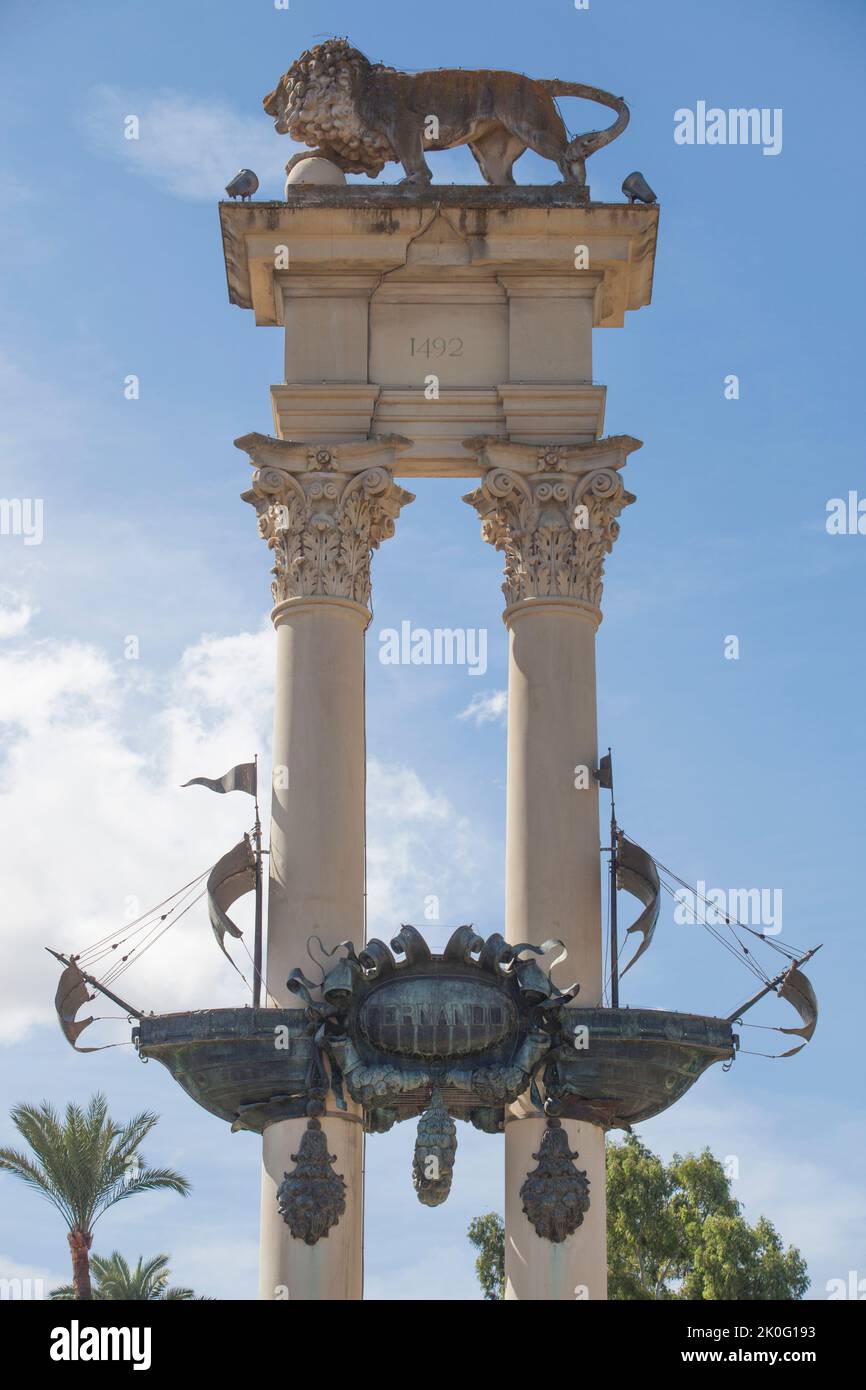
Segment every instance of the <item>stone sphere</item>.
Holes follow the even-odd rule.
[[[287,175],[286,188],[296,185],[307,184],[326,186],[345,185],[347,181],[344,172],[330,161],[321,157],[312,157],[301,160]]]

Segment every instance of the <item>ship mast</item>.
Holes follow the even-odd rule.
[[[261,976],[263,960],[263,937],[262,910],[263,888],[262,859],[262,836],[258,797],[258,754],[254,757],[256,771],[255,782],[255,820],[254,831],[255,853],[255,911],[253,973],[253,1008],[261,1007]]]
[[[609,747],[608,755],[610,774],[611,811],[610,824],[610,859],[609,863],[610,883],[609,893],[611,984],[611,1008],[618,1008],[619,1004],[618,935],[617,900],[617,829],[613,777],[612,753]]]
[[[610,885],[609,890],[609,933],[611,970],[610,975],[611,993],[610,1006],[616,1009],[619,1005],[618,934],[617,901],[618,830],[616,819],[613,779],[612,750],[609,748],[606,756],[600,759],[598,771],[596,775],[599,786],[609,790],[611,795],[609,862]]]
[[[789,966],[752,996],[742,1005],[728,1016],[726,1021],[732,1024],[739,1020],[742,1015],[778,986],[792,970],[798,969],[812,958],[822,946],[818,945],[808,951],[798,959],[793,960]]]

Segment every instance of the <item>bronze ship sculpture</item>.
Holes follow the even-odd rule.
[[[583,1119],[607,1129],[627,1129],[668,1109],[716,1061],[730,1067],[740,1046],[735,1028],[746,1011],[772,992],[794,1005],[801,1024],[778,1030],[800,1040],[779,1057],[795,1054],[814,1034],[818,1010],[813,988],[801,968],[819,947],[800,954],[738,921],[724,923],[749,969],[760,976],[762,988],[725,1018],[619,1005],[619,982],[651,945],[659,915],[662,888],[685,883],[619,829],[613,799],[611,753],[597,770],[597,782],[611,791],[610,884],[611,923],[609,1004],[588,1009],[578,1004],[579,982],[561,988],[551,976],[566,955],[557,939],[509,944],[498,932],[483,939],[469,924],[455,928],[441,953],[434,953],[416,927],[404,923],[389,945],[375,937],[358,948],[348,939],[328,953],[314,934],[307,943],[318,980],[299,965],[285,981],[300,1007],[261,1007],[263,847],[257,801],[254,827],[210,869],[119,934],[69,958],[53,951],[64,967],[55,999],[63,1035],[78,1051],[80,1034],[94,1021],[76,1015],[99,991],[121,1007],[134,1025],[132,1037],[140,1058],[159,1060],[194,1101],[238,1130],[260,1133],[274,1122],[307,1117],[307,1132],[278,1193],[279,1208],[294,1236],[311,1244],[326,1236],[344,1209],[343,1178],[334,1171],[322,1120],[328,1100],[345,1111],[348,1098],[360,1108],[367,1133],[380,1133],[409,1118],[419,1121],[412,1179],[420,1202],[437,1206],[448,1196],[457,1144],[455,1119],[490,1134],[503,1131],[506,1108],[523,1096],[548,1123],[534,1169],[520,1190],[526,1213],[540,1235],[559,1243],[579,1225],[589,1204],[589,1186],[569,1147],[561,1119]],[[201,897],[205,897],[217,944],[237,971],[225,941],[243,936],[226,911],[242,894],[255,891],[257,904],[251,1006],[149,1015],[127,1003],[112,987],[116,978]],[[640,943],[623,971],[618,970],[617,890],[634,895],[643,909],[624,935]],[[192,779],[214,791],[241,790],[256,797],[256,762],[238,765],[220,779]],[[755,961],[755,937],[786,958],[786,968],[773,978]],[[113,968],[100,980],[88,967],[109,955]]]

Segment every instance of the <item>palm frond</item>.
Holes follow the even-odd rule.
[[[91,1261],[98,1297],[106,1300],[131,1301],[191,1300],[195,1298],[194,1291],[184,1288],[172,1289],[168,1287],[170,1277],[169,1256],[162,1253],[147,1258],[139,1257],[134,1270],[119,1251],[113,1251],[109,1257],[94,1255]]]
[[[93,1224],[112,1207],[122,1200],[141,1192],[164,1190],[170,1190],[185,1197],[191,1189],[190,1182],[180,1174],[170,1168],[146,1168],[130,1176],[125,1171],[113,1186],[102,1194],[93,1217]]]
[[[20,1151],[5,1147],[0,1150],[0,1171],[6,1171],[17,1176],[61,1212],[68,1224],[74,1224],[74,1217],[66,1195],[49,1172],[36,1164]]]
[[[62,1117],[47,1100],[38,1105],[18,1104],[10,1111],[13,1122],[32,1152],[33,1157],[12,1148],[0,1149],[0,1170],[16,1175],[59,1209],[69,1227],[91,1232],[97,1219],[120,1200],[140,1192],[168,1189],[185,1196],[191,1188],[186,1178],[169,1168],[147,1168],[139,1150],[142,1142],[158,1122],[157,1114],[143,1110],[121,1125],[111,1119],[107,1099],[102,1093],[95,1093],[84,1107],[74,1102],[67,1103]],[[125,1277],[132,1278],[133,1274],[127,1269]]]

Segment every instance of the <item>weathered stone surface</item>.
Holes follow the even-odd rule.
[[[276,130],[315,148],[315,154],[347,172],[377,177],[390,160],[402,163],[408,184],[429,184],[433,177],[424,157],[425,152],[467,144],[488,184],[512,184],[512,165],[528,148],[555,162],[566,183],[585,184],[585,159],[620,135],[630,120],[625,99],[589,85],[552,79],[537,79],[506,71],[451,69],[406,73],[370,61],[345,39],[333,38],[300,55],[263,101],[265,112],[274,118]],[[554,98],[571,95],[603,104],[616,112],[616,120],[606,129],[569,137]],[[287,172],[307,157],[302,151],[289,161]]]
[[[619,533],[618,514],[636,499],[625,489],[619,471],[629,452],[640,444],[626,435],[585,445],[531,447],[492,439],[465,442],[492,465],[480,487],[463,498],[482,518],[482,537],[505,555],[503,592],[508,605],[536,599],[571,598],[598,610],[601,603],[604,560]]]
[[[276,605],[291,598],[314,597],[345,598],[367,606],[371,591],[370,567],[373,552],[383,540],[393,536],[400,509],[415,498],[395,483],[391,471],[376,460],[393,460],[396,446],[392,440],[363,442],[357,445],[300,445],[252,434],[236,441],[255,461],[264,460],[254,473],[252,488],[242,496],[256,508],[260,533],[274,554],[272,594]]]

